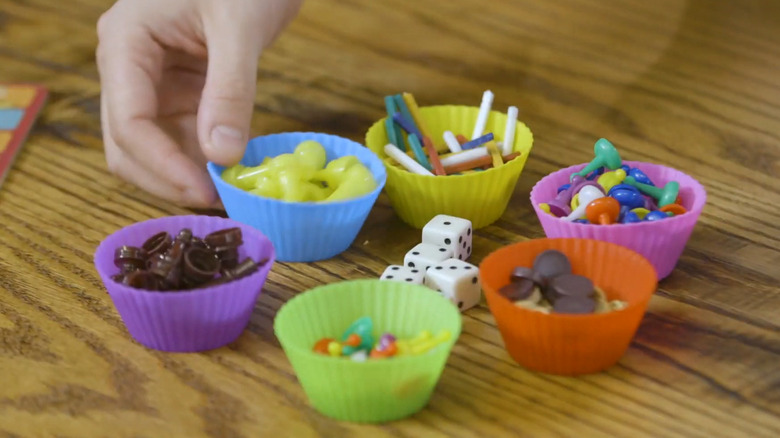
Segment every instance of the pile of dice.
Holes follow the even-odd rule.
[[[467,262],[472,252],[472,223],[468,220],[452,216],[440,214],[431,219],[422,229],[422,241],[405,254],[403,265],[389,265],[379,279],[384,280],[406,282],[423,285],[439,292],[451,301],[462,311],[466,310],[479,304],[481,297],[481,287],[478,267]]]

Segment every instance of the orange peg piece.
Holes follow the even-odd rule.
[[[586,216],[589,222],[604,225],[611,224],[616,222],[620,213],[620,205],[618,201],[611,197],[603,197],[593,200],[586,208]]]
[[[313,350],[314,352],[322,354],[327,355],[329,354],[328,349],[328,345],[335,340],[331,338],[324,338],[322,339],[321,339],[314,345]]]
[[[359,346],[361,344],[362,340],[360,336],[354,333],[353,333],[349,335],[344,343],[344,345],[348,346],[355,347]]]
[[[665,213],[670,213],[670,212],[675,216],[683,214],[687,212],[687,210],[681,205],[677,203],[673,204],[669,204],[664,206],[660,208],[660,212],[661,211]]]

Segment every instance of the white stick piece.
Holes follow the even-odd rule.
[[[471,139],[473,140],[483,135],[486,125],[489,114],[493,103],[494,95],[491,90],[486,90],[483,95],[479,111],[477,120]]]
[[[456,137],[451,131],[444,131],[443,138],[449,149],[453,153],[461,152],[462,150],[461,146]]]
[[[443,166],[450,166],[463,163],[469,161],[476,159],[481,157],[490,155],[490,154],[486,147],[477,147],[477,148],[466,150],[462,152],[441,157],[440,161]]]
[[[402,151],[393,144],[389,143],[383,148],[386,154],[394,159],[406,169],[410,172],[422,175],[427,175],[434,176],[433,174],[420,164]]]
[[[515,106],[510,106],[507,111],[507,120],[505,128],[502,147],[502,155],[506,156],[512,152],[515,138],[516,124],[517,126],[518,108]]]

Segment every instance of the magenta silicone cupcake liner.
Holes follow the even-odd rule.
[[[674,269],[696,224],[706,202],[706,190],[698,181],[683,172],[667,166],[642,162],[624,161],[623,164],[641,169],[657,186],[662,186],[671,181],[679,181],[682,205],[687,209],[687,213],[658,221],[642,222],[626,224],[600,225],[576,223],[562,220],[541,210],[538,204],[548,202],[556,197],[558,187],[568,183],[571,174],[585,167],[585,163],[559,170],[544,177],[533,188],[530,195],[531,203],[548,238],[568,237],[594,239],[615,243],[629,248],[641,254],[651,262],[655,269],[659,280],[668,276]]]
[[[232,220],[218,217],[189,215],[159,218],[137,223],[121,229],[104,239],[97,248],[94,259],[95,266],[115,306],[130,334],[136,341],[150,348],[173,352],[189,352],[202,351],[221,347],[235,340],[241,334],[248,323],[255,304],[275,259],[275,253],[271,241],[256,229]],[[166,231],[174,235],[184,228],[190,228],[195,236],[202,237],[214,231],[234,227],[241,228],[244,242],[239,249],[240,261],[249,256],[255,261],[268,260],[258,271],[246,277],[216,286],[188,291],[171,291],[167,292],[149,291],[133,288],[114,281],[111,276],[118,272],[114,264],[114,250],[121,245],[141,246],[146,239],[159,232]]]

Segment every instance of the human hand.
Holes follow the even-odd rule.
[[[101,83],[101,119],[106,157],[109,170],[123,179],[155,195],[184,206],[211,207],[217,204],[217,195],[205,168],[207,161],[229,166],[241,160],[249,135],[249,128],[256,88],[258,59],[263,49],[267,47],[296,14],[303,0],[119,0],[99,19],[97,27],[99,42],[96,54]]]

